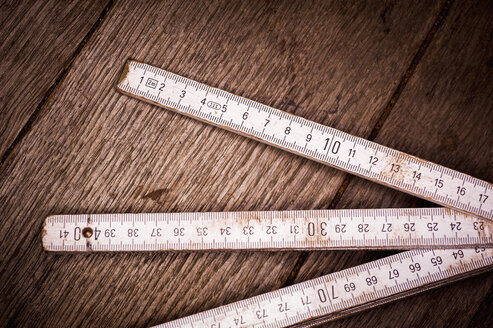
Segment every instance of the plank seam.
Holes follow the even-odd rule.
[[[31,130],[42,112],[45,106],[55,93],[58,88],[62,83],[78,57],[88,42],[90,38],[94,35],[95,31],[99,28],[114,4],[114,0],[109,0],[96,20],[79,44],[72,55],[67,60],[62,71],[60,73],[56,78],[54,82],[47,91],[16,137],[2,155],[0,162],[0,170],[3,168],[9,157],[17,146]]]

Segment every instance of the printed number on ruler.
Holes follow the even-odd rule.
[[[402,249],[417,248],[446,248],[477,247],[481,248],[493,246],[493,223],[444,208],[425,208],[419,209],[324,210],[308,211],[192,213],[115,214],[69,215],[50,216],[46,219],[43,236],[43,244],[47,251],[150,251],[234,249],[327,249],[384,248]]]
[[[354,312],[365,307],[370,307],[399,297],[399,293],[412,293],[446,283],[447,279],[464,277],[490,269],[493,264],[493,249],[465,249],[463,250],[418,250],[405,252],[311,280],[272,292],[254,297],[157,326],[163,328],[188,327],[208,327],[213,328],[240,327],[283,327],[302,322],[305,324],[324,323],[324,316],[333,314],[332,318],[345,315],[351,312],[351,308],[358,307]]]
[[[340,131],[273,108],[194,81],[149,65],[130,60],[126,65],[117,87],[121,92],[192,117],[264,142],[300,155],[432,201],[439,204],[484,218],[493,220],[493,185],[489,183],[470,176]]]

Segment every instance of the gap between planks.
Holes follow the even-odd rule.
[[[68,59],[61,73],[57,76],[55,81],[49,88],[24,125],[16,137],[2,155],[0,161],[0,172],[16,147],[24,138],[34,126],[39,116],[47,103],[65,79],[72,67],[75,61],[97,29],[99,28],[114,4],[114,0],[109,0],[96,20],[79,44],[72,55]]]

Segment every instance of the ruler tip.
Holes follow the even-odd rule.
[[[131,59],[128,59],[125,63],[122,73],[118,81],[117,85],[121,84],[122,82],[126,77],[129,71],[129,66],[132,61]]]
[[[49,244],[47,240],[47,222],[50,217],[49,215],[45,220],[44,220],[42,229],[41,234],[42,243],[43,249],[45,252],[49,252],[51,251],[48,246],[49,246]]]
[[[45,219],[43,223],[41,232],[42,246],[44,251],[47,252],[54,252],[55,250],[53,247],[53,232],[52,230],[54,229],[53,225],[57,223],[57,219],[58,221],[62,215],[48,215]],[[50,233],[51,230],[51,235]]]

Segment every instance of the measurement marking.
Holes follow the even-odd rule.
[[[97,241],[98,247],[93,247],[92,251],[113,251],[112,244],[117,243],[145,245],[147,250],[161,251],[174,250],[249,249],[331,249],[386,248],[391,249],[430,248],[493,247],[493,224],[488,221],[479,221],[475,217],[442,208],[423,208],[419,209],[388,209],[332,210],[234,212],[188,213],[109,214],[90,214],[90,227],[96,232],[87,238],[81,237],[82,232],[88,225],[88,215],[64,215],[50,216],[45,221],[43,243],[46,251],[77,251],[79,247],[85,251],[86,241]],[[120,249],[137,251],[142,250],[138,246]],[[159,237],[159,245],[152,241]]]
[[[124,93],[198,119],[260,141],[345,171],[429,200],[448,207],[486,219],[493,220],[493,196],[490,185],[486,182],[464,174],[369,141],[273,108],[188,79],[142,63],[131,61],[127,62],[126,74],[118,85],[118,89]],[[228,102],[227,115],[229,120],[223,120],[211,115],[205,116],[198,114],[202,100],[211,93],[217,97],[217,103],[227,103],[229,99],[238,99],[238,103],[248,103],[247,109],[233,102]],[[159,92],[145,84],[147,79],[151,74],[160,84],[168,74],[186,85],[190,84],[199,86],[198,91],[189,90],[183,95],[172,88],[163,88],[158,99],[156,97]],[[465,191],[457,193],[456,177]],[[435,187],[436,179],[440,180],[440,188]],[[288,132],[282,120],[287,120]],[[258,109],[260,111],[249,111],[250,107]],[[416,180],[413,175],[420,175],[420,180]],[[266,118],[272,122],[265,126]],[[448,197],[456,193],[457,199]],[[358,149],[354,154],[348,149]],[[298,145],[306,144],[305,148],[298,147]],[[156,77],[150,72],[157,72]],[[277,139],[276,135],[284,135]]]

